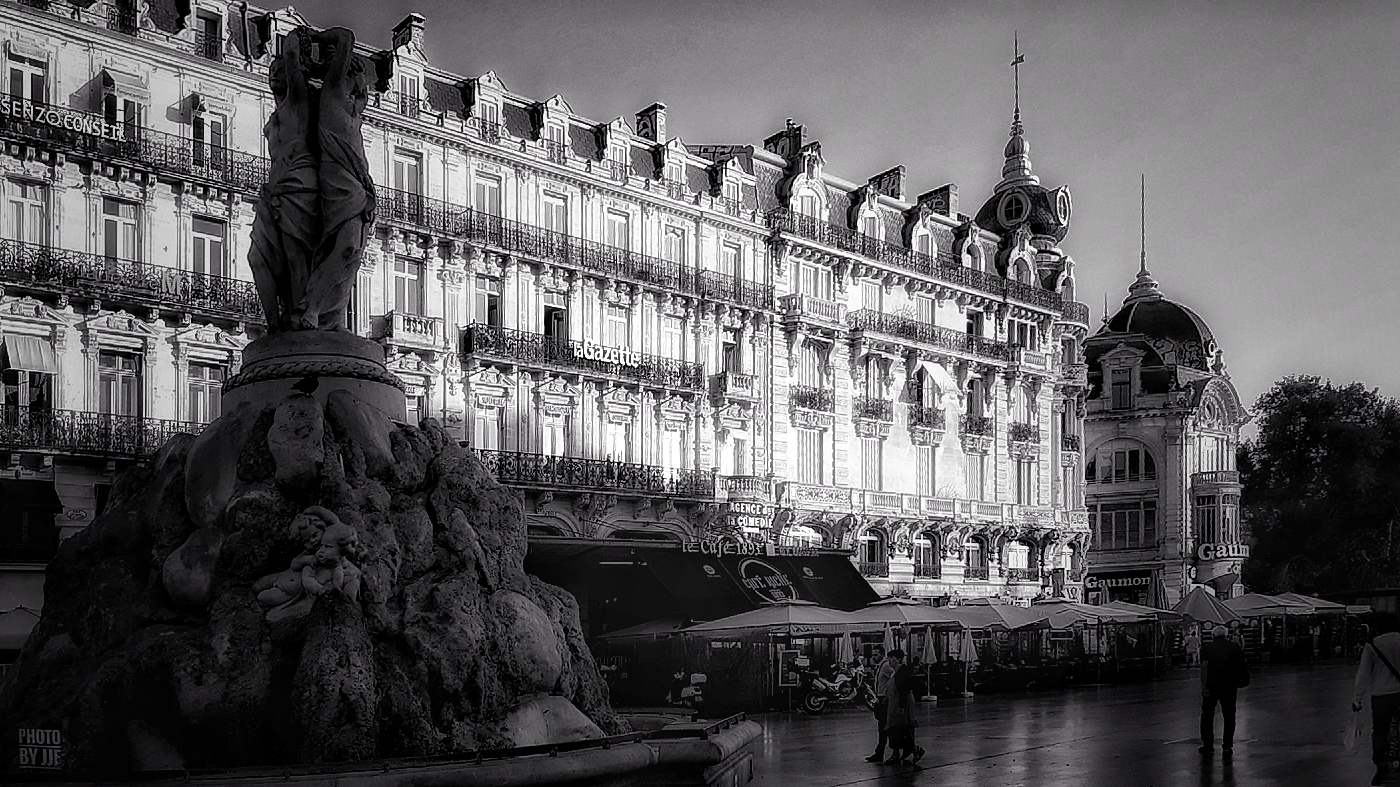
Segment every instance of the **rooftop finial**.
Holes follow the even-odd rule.
[[[1107,326],[1110,321],[1109,306],[1109,299],[1106,290],[1103,294],[1104,304],[1102,319],[1101,321],[1103,325]]]
[[[1019,103],[1019,66],[1025,62],[1025,57],[1019,51],[1019,38],[1018,31],[1014,31],[1014,58],[1010,65],[1014,68],[1015,75],[1014,79],[1015,91],[1015,107],[1011,135],[1015,136],[1023,133]]]
[[[1015,74],[1015,106],[1009,141],[1005,148],[1005,162],[1003,168],[1003,179],[993,191],[999,193],[1016,186],[1025,185],[1039,185],[1039,178],[1033,174],[1029,154],[1029,145],[1025,139],[1019,104],[1019,67],[1027,60],[1019,50],[1019,37],[1017,33],[1014,43],[1014,57],[1010,64]]]
[[[1124,301],[1125,304],[1132,303],[1144,300],[1158,299],[1162,297],[1158,283],[1151,275],[1146,266],[1145,233],[1145,174],[1141,174],[1140,179],[1140,211],[1141,233],[1140,267],[1134,282],[1128,289],[1129,295]]]

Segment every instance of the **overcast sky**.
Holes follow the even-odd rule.
[[[1168,296],[1195,308],[1212,328],[1246,407],[1285,374],[1314,374],[1340,381],[1360,380],[1400,397],[1400,286],[1395,278],[1400,74],[1400,3],[1210,2],[867,2],[687,0],[388,2],[384,0],[305,0],[295,5],[314,25],[346,24],[371,46],[388,46],[391,26],[412,10],[427,16],[427,50],[433,64],[468,76],[494,69],[512,91],[541,100],[561,92],[577,113],[599,122],[633,115],[656,100],[668,105],[668,133],[691,143],[758,144],[792,116],[822,145],[828,172],[858,183],[896,164],[905,164],[912,196],[950,181],[958,183],[963,213],[974,214],[999,179],[1012,104],[1012,32],[1019,30],[1023,53],[1022,108],[1035,171],[1047,187],[1069,184],[1075,199],[1072,228],[1062,247],[1077,261],[1079,299],[1089,303],[1098,326],[1105,292],[1116,311],[1138,267],[1138,173],[1146,174],[1148,265]]]

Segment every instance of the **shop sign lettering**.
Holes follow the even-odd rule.
[[[1239,558],[1248,558],[1250,554],[1250,549],[1248,545],[1240,544],[1225,544],[1203,543],[1197,547],[1197,556],[1199,560],[1206,561]]]
[[[120,125],[108,123],[100,117],[51,105],[38,104],[21,98],[3,95],[0,99],[0,115],[21,120],[28,121],[111,140],[125,141],[125,129]]]
[[[1131,574],[1087,575],[1083,582],[1085,590],[1104,589],[1145,589],[1151,586],[1151,573],[1146,573]]]
[[[62,735],[60,730],[21,728],[18,731],[18,765],[23,768],[46,769],[57,769],[61,767],[62,755]]]
[[[688,539],[682,543],[682,552],[715,556],[766,556],[807,557],[819,555],[817,548],[776,545],[770,543],[712,539]]]
[[[624,348],[603,346],[586,341],[583,345],[583,355],[586,360],[590,360],[630,367],[636,367],[641,365],[642,361],[640,353]]]
[[[786,574],[766,562],[754,559],[742,561],[739,567],[740,580],[745,587],[759,596],[769,601],[778,602],[798,599],[791,581]]]

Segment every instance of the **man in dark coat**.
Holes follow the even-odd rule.
[[[888,704],[884,695],[888,681],[892,678],[899,665],[896,660],[885,655],[883,646],[876,645],[874,649],[871,665],[874,672],[873,685],[876,701],[873,713],[877,722],[878,739],[876,748],[873,754],[866,758],[867,762],[882,763],[888,738],[886,723]]]
[[[1232,753],[1236,719],[1236,701],[1238,689],[1248,684],[1249,674],[1242,648],[1228,638],[1228,630],[1223,626],[1216,626],[1212,631],[1212,640],[1201,649],[1202,707],[1200,725],[1202,744],[1198,751],[1206,755],[1214,752],[1214,720],[1216,704],[1220,706],[1224,721],[1221,750],[1227,755]]]

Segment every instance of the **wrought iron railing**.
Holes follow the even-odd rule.
[[[911,403],[908,410],[909,426],[914,427],[920,427],[938,430],[946,430],[946,413],[943,409],[936,407],[928,407]]]
[[[626,162],[608,158],[595,162],[594,169],[598,172],[613,180],[624,180],[630,173],[630,169]]]
[[[0,238],[0,281],[39,288],[62,290],[112,300],[124,298],[146,303],[165,305],[186,312],[231,314],[244,321],[261,321],[264,317],[255,287],[252,282],[131,261],[111,259],[88,253],[59,249]]]
[[[1062,451],[1078,453],[1081,449],[1081,439],[1079,435],[1069,434],[1062,435],[1061,446]]]
[[[666,179],[657,180],[657,186],[671,199],[682,201],[690,201],[693,195],[688,185],[682,182]]]
[[[893,401],[886,399],[868,396],[860,396],[853,399],[853,415],[856,417],[888,422],[893,421]]]
[[[1090,313],[1088,305],[1080,302],[1072,301],[1065,301],[1061,312],[1062,316],[1066,321],[1084,325],[1088,325],[1090,320]]]
[[[795,385],[790,388],[790,403],[796,407],[825,412],[834,412],[834,395],[831,389],[808,386]]]
[[[989,568],[986,566],[967,566],[964,571],[964,575],[965,579],[974,580],[985,580],[989,579]]]
[[[464,354],[490,356],[525,365],[548,365],[632,380],[651,385],[700,391],[704,389],[705,377],[702,364],[630,351],[625,348],[609,347],[525,331],[482,324],[473,324],[464,330]]]
[[[567,153],[568,149],[565,143],[553,140],[542,140],[547,160],[557,164],[566,164],[568,159]]]
[[[1008,428],[1008,436],[1011,442],[1035,443],[1039,443],[1041,438],[1040,430],[1037,425],[1026,422],[1011,422]]]
[[[136,35],[138,31],[138,19],[136,9],[128,4],[116,4],[107,6],[107,14],[106,25],[107,29],[127,35]]]
[[[194,40],[194,54],[198,57],[217,62],[222,60],[222,40],[216,31],[196,29]]]
[[[476,128],[479,139],[486,142],[496,144],[500,143],[503,133],[503,128],[501,124],[494,122],[484,120],[480,118],[473,118],[471,124]]]
[[[737,217],[741,215],[742,209],[740,202],[738,200],[724,197],[714,197],[713,204],[715,208],[729,215]]]
[[[20,5],[45,11],[49,10],[52,4],[52,0],[19,0]]]
[[[542,228],[401,190],[377,187],[376,191],[381,219],[409,224],[423,230],[461,238],[509,252],[599,272],[614,278],[624,278],[661,289],[763,309],[773,309],[773,287],[741,279],[728,274],[698,269],[692,265],[668,260]]]
[[[1039,580],[1039,572],[1037,569],[1025,568],[1007,568],[1005,572],[1007,582],[1030,582]]]
[[[960,434],[978,436],[985,436],[991,434],[993,430],[993,423],[991,417],[987,416],[965,415],[961,416]]]
[[[102,115],[46,105],[3,95],[4,111],[0,111],[0,137],[41,145],[76,156],[116,162],[127,162],[162,173],[184,175],[250,193],[259,191],[268,178],[268,159],[176,135],[124,123],[108,123]]]
[[[1208,485],[1215,484],[1226,485],[1240,483],[1240,476],[1238,471],[1226,470],[1220,470],[1216,471],[1208,471],[1193,473],[1191,476],[1191,485],[1204,484]]]
[[[847,322],[853,330],[877,332],[944,349],[961,352],[999,361],[1011,361],[1011,348],[1008,344],[987,338],[897,315],[880,312],[870,309],[863,309],[850,313],[847,317]]]
[[[858,569],[862,576],[869,577],[889,577],[889,563],[885,561],[874,562],[866,561],[862,561],[858,563]]]
[[[529,453],[477,449],[476,454],[488,471],[502,484],[508,486],[533,486],[664,495],[697,499],[714,499],[716,477],[709,471],[685,469],[670,469],[658,466],[599,459],[560,457]]]
[[[914,563],[913,576],[917,579],[936,579],[941,577],[941,565],[937,563]]]
[[[152,454],[174,435],[184,433],[197,435],[204,428],[204,424],[82,411],[31,409],[26,407],[4,406],[0,408],[0,449],[30,449],[59,451],[64,453],[133,458],[142,458]]]
[[[1008,297],[1046,309],[1061,310],[1063,301],[1059,294],[1033,285],[1015,281],[995,274],[964,267],[949,253],[939,250],[936,257],[872,238],[857,230],[833,225],[815,218],[800,215],[779,208],[767,215],[769,229],[791,234],[934,278],[1000,297]]]

